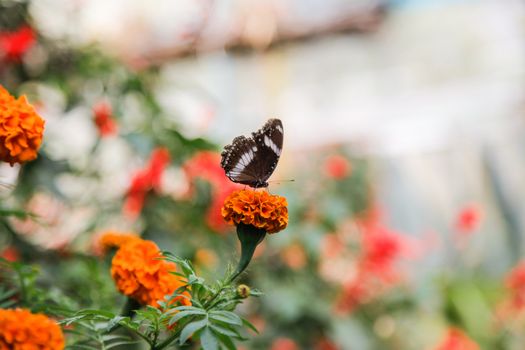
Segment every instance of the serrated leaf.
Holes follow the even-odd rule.
[[[191,336],[192,334],[206,326],[208,322],[207,318],[204,319],[199,321],[192,322],[185,326],[181,333],[179,340],[179,344],[181,345],[185,343]]]
[[[118,340],[123,340],[127,341],[132,339],[130,337],[125,335],[111,334],[105,334],[107,335],[103,335],[102,338],[104,342],[108,342]]]
[[[110,319],[116,316],[116,315],[111,312],[103,310],[91,309],[85,309],[87,310],[82,310],[76,313],[76,315],[92,315],[101,316],[105,318]]]
[[[204,350],[218,350],[219,344],[219,343],[215,335],[210,329],[211,328],[207,327],[206,326],[200,335],[201,345]]]
[[[229,337],[242,338],[242,337],[239,333],[232,329],[229,329],[223,326],[216,324],[211,324],[210,327],[216,332],[224,335]]]
[[[221,343],[229,350],[235,350],[237,349],[234,343],[231,339],[230,337],[219,334],[217,334],[217,336]]]
[[[247,320],[243,318],[242,317],[242,321],[243,325],[249,328],[255,332],[257,334],[259,334],[259,332],[255,326]]]
[[[193,310],[200,311],[204,311],[203,309],[197,308],[193,306],[179,306],[174,308],[171,310],[178,311],[186,311]]]
[[[108,345],[105,345],[105,349],[110,349],[118,346],[125,345],[137,344],[138,342],[133,340],[130,340],[126,341],[114,342]]]
[[[110,320],[109,321],[106,327],[106,331],[109,332],[111,331],[121,323],[124,319],[128,318],[129,317],[120,316],[116,316]]]
[[[207,313],[203,310],[199,310],[198,308],[198,311],[188,310],[179,312],[172,317],[171,318],[169,321],[169,326],[170,326],[177,322],[181,319],[188,316],[194,315],[205,316],[206,314]]]
[[[225,311],[221,310],[222,311],[211,311],[209,315],[212,319],[230,324],[232,324],[240,326],[242,325],[242,321],[240,317],[234,313],[229,311]]]

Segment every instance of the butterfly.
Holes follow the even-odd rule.
[[[230,180],[236,183],[248,185],[254,188],[268,187],[267,181],[272,174],[279,160],[281,154],[283,142],[283,125],[280,119],[269,119],[262,128],[252,133],[252,137],[239,136],[233,139],[232,144],[225,146],[221,156],[221,166]]]

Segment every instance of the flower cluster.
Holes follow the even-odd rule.
[[[149,162],[145,168],[138,171],[133,175],[124,205],[124,210],[129,216],[134,217],[141,213],[148,192],[153,189],[158,190],[161,184],[162,176],[166,167],[170,161],[170,156],[168,150],[164,148],[157,148],[152,153]]]
[[[285,229],[288,223],[288,211],[286,198],[276,195],[272,195],[265,191],[243,190],[238,190],[230,194],[225,201],[221,211],[223,217],[228,223],[237,225],[241,223],[263,230],[267,233],[275,233]]]
[[[343,228],[335,234],[326,234],[323,240],[319,270],[324,279],[341,284],[341,293],[335,305],[335,311],[344,313],[351,312],[358,306],[366,303],[376,298],[402,280],[402,275],[397,263],[401,258],[409,256],[413,248],[411,243],[407,238],[383,225],[376,215],[358,220],[357,225],[351,225],[348,232]],[[355,227],[359,227],[359,234],[355,235]],[[358,253],[352,250],[356,248],[360,249]]]
[[[0,160],[8,162],[12,165],[15,163],[22,163],[36,159],[38,150],[41,144],[44,128],[44,121],[36,112],[34,108],[29,104],[24,96],[17,99],[12,96],[0,84]]]
[[[129,233],[113,231],[107,231],[102,233],[98,238],[97,236],[94,246],[94,250],[97,255],[102,255],[108,251],[113,248],[119,248],[123,245],[128,243],[132,241],[140,239],[139,236],[133,233]]]
[[[34,314],[27,310],[23,309],[0,309],[0,350],[36,349],[47,350],[59,350],[64,348],[65,344],[64,336],[61,329],[53,320],[42,314]]]
[[[185,281],[172,273],[176,271],[176,264],[162,260],[162,254],[157,245],[151,241],[139,239],[135,239],[123,244],[116,253],[112,261],[111,274],[119,291],[125,295],[138,301],[139,303],[154,306],[167,295],[171,295],[174,291],[185,284]],[[189,300],[184,297],[179,297],[174,300],[186,305],[190,304]]]

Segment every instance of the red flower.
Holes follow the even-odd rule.
[[[281,337],[282,338],[277,338],[273,343],[271,347],[271,350],[299,350],[299,348],[296,343],[292,339]]]
[[[331,177],[331,178],[339,180],[344,178],[350,175],[351,171],[351,165],[347,158],[339,155],[332,155],[327,158],[324,165],[324,170],[327,176]]]
[[[184,170],[186,174],[190,179],[201,178],[209,182],[214,185],[220,185],[227,182],[231,182],[225,175],[224,170],[220,166],[220,161],[221,157],[219,153],[210,151],[203,151],[196,154],[184,164]]]
[[[362,266],[365,271],[381,278],[386,281],[390,281],[395,278],[396,274],[393,267],[396,260],[401,256],[402,250],[402,244],[400,236],[377,224],[368,226],[364,228],[362,244],[363,254],[361,262]]]
[[[522,261],[510,271],[505,280],[505,285],[511,294],[510,299],[510,305],[514,311],[522,311],[525,307],[525,261]]]
[[[322,338],[318,340],[315,346],[315,350],[337,350],[339,349],[337,345],[333,342],[327,338]]]
[[[132,217],[139,215],[142,210],[147,193],[153,189],[158,191],[160,188],[163,173],[170,160],[170,156],[168,150],[164,148],[157,148],[152,153],[149,161],[146,167],[137,171],[132,178],[130,186],[128,190],[124,206],[125,213]]]
[[[112,135],[117,132],[117,126],[114,119],[112,117],[112,110],[111,105],[107,102],[103,101],[96,104],[93,108],[93,115],[94,121],[98,129],[101,136],[103,137]]]
[[[341,294],[338,299],[336,303],[336,313],[348,313],[353,311],[355,307],[361,304],[370,299],[370,294],[368,290],[368,284],[370,283],[363,275],[359,274],[356,278],[349,283],[344,286]]]
[[[184,164],[183,168],[191,183],[200,178],[210,183],[212,187],[212,201],[206,215],[206,220],[209,227],[217,232],[224,232],[227,227],[221,214],[221,209],[225,200],[233,191],[243,187],[230,181],[225,175],[224,171],[220,166],[220,154],[215,152],[207,151],[203,151],[196,154]]]
[[[18,261],[20,257],[20,254],[18,250],[13,246],[9,246],[5,248],[4,248],[2,252],[0,254],[1,257],[8,261],[13,262]]]
[[[31,27],[27,26],[23,26],[12,32],[0,32],[0,57],[5,57],[9,61],[19,61],[26,52],[34,45],[36,41],[36,37],[35,33]]]
[[[341,294],[335,305],[337,312],[351,312],[357,305],[365,303],[383,293],[400,280],[400,273],[396,265],[399,259],[407,255],[407,240],[397,233],[387,228],[377,220],[372,220],[368,219],[359,223],[361,230],[361,254],[358,256],[354,276],[344,282]]]
[[[480,208],[474,204],[472,204],[464,207],[458,214],[456,221],[455,226],[458,232],[466,234],[475,231],[479,228],[482,216]]]
[[[170,161],[170,155],[168,150],[164,148],[157,148],[152,152],[151,157],[148,168],[149,173],[152,187],[157,190],[160,190],[162,180],[162,176],[164,172],[165,168],[166,168]]]
[[[479,346],[465,333],[461,330],[454,327],[450,327],[447,332],[443,340],[438,345],[434,350],[479,350]]]

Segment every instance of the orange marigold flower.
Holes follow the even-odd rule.
[[[34,314],[27,310],[23,309],[0,309],[0,350],[36,349],[47,350],[59,350],[64,349],[65,341],[61,328],[52,320],[43,314]]]
[[[154,242],[140,239],[136,239],[122,245],[115,255],[112,261],[111,274],[119,291],[123,294],[136,300],[140,303],[158,307],[157,301],[163,300],[166,295],[170,295],[177,289],[185,284],[184,280],[169,272],[173,272],[177,269],[175,264],[162,259],[162,254],[158,247]],[[181,304],[190,305],[189,299],[183,297],[179,297],[174,300],[179,301]]]
[[[138,235],[134,233],[130,233],[113,231],[107,231],[99,235],[96,240],[94,246],[94,250],[96,254],[101,255],[113,248],[119,248],[123,245],[128,243],[132,241],[140,239]]]
[[[28,103],[25,96],[22,96],[17,99],[10,95],[9,92],[0,85],[0,160],[8,162],[12,165],[15,163],[22,163],[36,159],[38,150],[41,144],[44,128],[44,121],[36,112],[33,106]]]
[[[268,233],[275,233],[285,229],[288,223],[288,211],[286,198],[276,195],[272,195],[265,191],[243,190],[239,190],[231,193],[226,199],[221,211],[223,217],[228,223],[237,225],[241,223],[251,225]]]

